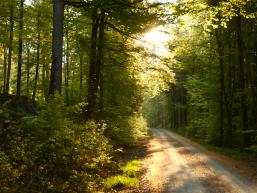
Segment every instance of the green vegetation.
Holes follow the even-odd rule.
[[[175,23],[171,28],[171,32],[173,39],[170,45],[170,51],[173,58],[170,62],[173,63],[173,70],[175,74],[176,83],[170,86],[170,91],[163,92],[158,96],[145,101],[144,108],[144,113],[151,127],[172,129],[188,137],[200,140],[212,145],[237,149],[254,153],[256,154],[257,134],[257,127],[256,123],[257,112],[256,93],[257,89],[256,78],[257,73],[256,68],[257,61],[256,56],[256,5],[256,1],[230,0],[226,1],[194,0],[190,1],[184,0],[180,0],[169,6],[173,13]]]
[[[139,186],[139,180],[138,178],[134,178],[122,175],[118,175],[116,176],[115,176],[108,178],[105,184],[106,184],[106,188],[109,189],[113,188],[126,187],[135,187]]]
[[[29,193],[33,192],[48,193],[82,193],[103,192],[105,179],[114,173],[120,164],[116,156],[123,147],[131,147],[147,135],[147,125],[142,115],[142,103],[145,98],[165,87],[172,81],[172,76],[166,62],[159,60],[157,68],[155,63],[151,63],[152,55],[139,40],[148,30],[163,23],[157,12],[164,10],[164,4],[149,1],[115,0],[9,0],[0,0],[0,7],[0,142],[0,193]],[[138,170],[134,162],[124,168],[124,176],[120,177],[122,182],[130,186],[138,184],[139,180],[135,177]],[[152,79],[153,73],[157,79]],[[143,57],[149,60],[143,61]],[[155,87],[151,88],[154,83]]]
[[[84,124],[79,124],[75,123],[69,118],[69,114],[65,114],[66,110],[61,98],[57,95],[49,99],[48,103],[43,106],[40,112],[37,116],[32,116],[24,117],[10,127],[11,131],[4,131],[7,133],[1,133],[2,136],[6,135],[4,143],[1,147],[1,159],[0,163],[1,173],[1,192],[26,192],[36,190],[44,192],[92,192],[98,185],[102,179],[97,175],[106,165],[111,163],[112,151],[112,146],[104,135],[105,125],[98,124],[94,121],[89,121]]]
[[[139,185],[139,178],[137,177],[139,170],[140,172],[140,167],[138,166],[142,163],[138,160],[132,160],[134,161],[129,161],[125,166],[121,167],[121,169],[123,173],[122,175],[118,175],[112,176],[107,179],[105,183],[105,187],[108,189],[114,188],[125,187],[138,187]]]
[[[179,0],[166,3],[162,1],[138,0],[0,0],[0,170],[0,193],[28,193],[33,192],[46,193],[79,193],[103,191],[106,177],[110,187],[122,184],[129,186],[138,184],[137,173],[137,163],[132,162],[122,168],[123,174],[117,177],[108,178],[120,163],[114,162],[117,151],[124,147],[131,147],[148,134],[147,124],[152,127],[172,128],[190,137],[197,138],[211,144],[256,152],[257,140],[257,56],[256,19],[256,2],[248,0],[229,0],[225,1],[197,0]]]
[[[134,161],[130,161],[123,167],[120,169],[123,171],[124,175],[132,177],[135,177],[137,173],[138,171],[139,173],[140,169],[138,165],[142,164],[141,163],[141,161],[137,160],[132,160]]]

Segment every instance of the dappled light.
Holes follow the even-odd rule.
[[[143,45],[147,51],[160,57],[163,57],[169,55],[170,53],[168,46],[171,40],[171,36],[165,27],[161,26],[160,26],[149,31],[142,35],[142,36],[139,40],[139,45]]]
[[[173,193],[236,192],[257,193],[257,121],[257,39],[256,35],[257,17],[257,2],[248,0],[63,0],[0,0],[0,193],[126,193]]]

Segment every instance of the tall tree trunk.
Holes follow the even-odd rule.
[[[22,61],[23,57],[22,59],[23,45],[23,37],[22,39],[23,33],[23,18],[24,4],[24,0],[20,0],[20,9],[19,13],[20,11],[19,26],[19,43],[18,60],[17,77],[17,89],[16,93],[18,97],[21,95],[21,75],[22,65]]]
[[[80,72],[79,83],[80,95],[80,99],[82,97],[82,93],[83,79],[83,57],[81,53],[81,51],[79,51],[79,66]]]
[[[226,136],[226,141],[228,146],[231,146],[232,144],[232,110],[233,92],[234,92],[233,87],[233,80],[232,73],[233,69],[232,58],[232,43],[231,38],[232,40],[231,33],[229,30],[228,37],[228,87],[227,91],[229,99],[227,100],[226,105],[227,118],[228,122],[228,126]]]
[[[224,52],[222,42],[220,39],[220,35],[218,32],[218,30],[216,30],[216,38],[218,50],[219,58],[219,64],[220,76],[220,80],[219,85],[220,83],[220,88],[219,93],[220,91],[219,98],[219,103],[220,117],[219,134],[220,145],[225,145],[223,144],[224,142],[224,102],[226,106],[226,100],[223,99],[226,98],[224,75]]]
[[[104,104],[104,99],[103,101],[104,95],[104,79],[102,70],[101,69],[100,76],[100,83],[99,84],[100,88],[100,92],[99,90],[100,94],[99,103],[100,112],[104,111],[103,110]]]
[[[6,80],[7,70],[7,49],[8,48],[4,47],[4,54],[3,69],[3,84],[4,82],[3,86],[4,84],[3,88],[3,92],[4,92],[4,88],[6,84]]]
[[[62,0],[53,0],[53,38],[52,45],[53,43],[52,54],[52,62],[51,73],[49,91],[49,95],[51,95],[57,92],[61,94],[62,74],[62,64],[63,44],[63,32],[64,12],[64,1]]]
[[[29,85],[30,77],[30,50],[28,47],[27,52],[27,58],[26,73],[27,73],[26,76],[26,89],[27,97],[29,97],[29,92],[30,88],[29,90],[30,84]]]
[[[42,88],[43,96],[42,97],[44,101],[46,94],[46,77],[45,79],[46,75],[46,62],[45,57],[43,57],[42,66]]]
[[[87,119],[91,118],[94,109],[96,98],[95,88],[97,83],[96,67],[97,47],[97,41],[99,22],[99,18],[97,13],[97,9],[95,9],[93,13],[92,25],[91,40],[90,59],[89,69],[88,84],[88,88],[87,105],[85,113],[85,118]]]
[[[104,36],[104,28],[105,12],[101,11],[100,17],[97,13],[97,10],[95,10],[93,17],[91,44],[90,67],[89,74],[88,100],[86,101],[88,102],[86,112],[86,119],[91,118],[95,106],[96,100],[99,84],[100,74],[103,57]],[[99,35],[98,33],[99,30]]]
[[[38,81],[39,71],[40,55],[40,38],[41,40],[40,35],[40,14],[38,14],[38,22],[37,20],[38,30],[37,45],[37,52],[36,67],[36,71],[34,85],[32,97],[32,100],[35,101],[36,94],[37,90],[37,85]]]
[[[8,94],[9,92],[10,82],[11,68],[12,58],[13,42],[13,37],[14,21],[14,9],[13,0],[11,0],[10,11],[10,30],[9,45],[8,62],[7,74],[5,88],[5,94]]]
[[[246,100],[245,81],[245,72],[244,59],[244,55],[242,33],[242,19],[240,15],[238,16],[237,17],[237,39],[238,53],[239,71],[240,86],[241,100],[242,119],[243,130],[246,131],[248,130],[248,109]],[[249,146],[250,142],[248,133],[244,133],[244,146]]]
[[[99,101],[100,105],[99,104],[101,113],[103,109],[103,90],[104,92],[103,83],[104,85],[103,79],[103,75],[102,71],[103,67],[103,52],[104,42],[104,38],[105,16],[105,12],[103,11],[101,11],[100,19],[99,30],[99,37],[98,48],[97,65],[97,84],[99,81],[100,91],[100,97]],[[98,86],[98,84],[96,88],[95,87],[95,92],[97,92]]]
[[[47,100],[49,96],[48,93],[49,87],[50,73],[50,67],[48,63],[48,62],[46,62],[45,67],[45,83],[44,84],[45,94],[44,98],[45,96],[45,100]],[[48,61],[48,57],[47,60]]]
[[[66,55],[65,76],[64,75],[65,79],[65,95],[67,105],[69,101],[69,58],[70,60],[69,56],[70,58],[69,53],[69,36],[68,25],[68,21],[67,23],[66,38]]]

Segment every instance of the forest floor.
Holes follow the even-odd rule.
[[[141,174],[141,183],[139,188],[129,189],[125,189],[118,192],[135,193],[169,193],[173,192],[178,193],[257,193],[257,161],[255,164],[251,163],[244,159],[233,159],[229,157],[210,150],[203,146],[190,140],[180,136],[170,131],[158,129],[150,129],[154,136],[147,140],[143,141],[141,145],[131,151],[136,153],[138,158],[142,160],[143,166],[142,164],[143,170]]]

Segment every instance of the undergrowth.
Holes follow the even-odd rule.
[[[136,160],[135,160],[128,162],[126,165],[120,168],[122,172],[122,174],[117,175],[109,177],[105,182],[105,186],[107,190],[114,188],[129,187],[138,187],[139,185],[139,181],[138,174],[140,170],[139,164],[140,166],[141,162],[142,161]]]
[[[90,193],[103,191],[104,187],[125,186],[138,186],[139,180],[137,177],[140,162],[134,161],[127,163],[121,170],[123,174],[108,178],[110,171],[117,167],[118,163],[113,158],[116,152],[123,144],[128,145],[133,143],[144,135],[146,128],[145,122],[141,117],[133,116],[114,124],[91,120],[84,123],[80,117],[84,104],[78,104],[73,107],[67,107],[62,98],[58,94],[48,99],[48,103],[40,104],[40,111],[33,115],[27,114],[23,114],[15,119],[11,119],[7,104],[0,107],[0,114],[3,115],[2,119],[12,121],[0,129],[1,142],[0,147],[0,193],[29,193],[33,192],[42,193]],[[115,137],[110,137],[110,131],[115,132],[111,134]],[[113,142],[116,145],[114,150]]]

